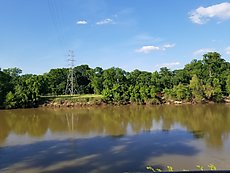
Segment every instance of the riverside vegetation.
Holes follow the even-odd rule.
[[[206,102],[218,102],[229,101],[230,89],[230,63],[221,58],[221,54],[214,52],[210,52],[203,55],[203,59],[199,60],[195,59],[182,69],[172,71],[163,66],[159,71],[150,72],[135,70],[131,72],[127,72],[119,68],[113,67],[105,70],[99,67],[93,69],[86,65],[78,66],[74,68],[74,74],[76,93],[80,94],[69,100],[73,102],[90,102],[98,104],[102,102],[110,104],[128,104],[132,103],[143,104],[149,104],[174,103],[191,102],[195,103]],[[55,100],[57,95],[64,95],[69,68],[65,68],[51,69],[49,72],[42,75],[27,74],[21,75],[22,70],[18,68],[9,68],[0,70],[0,108],[17,108],[34,107],[48,100]],[[62,98],[58,97],[59,101],[68,100],[67,96],[63,96]],[[92,94],[84,97],[83,94]],[[95,93],[98,97],[91,95]]]
[[[158,168],[154,168],[156,169],[152,168],[154,167],[148,166],[147,165],[146,169],[152,172],[162,172],[162,169]],[[208,167],[210,169],[209,173],[211,171],[216,171],[217,170],[215,165],[211,164],[209,164]],[[200,171],[205,171],[203,166],[199,165],[197,165],[196,168]],[[167,166],[167,171],[170,172],[174,172],[173,167],[171,166]],[[188,170],[182,170],[185,171],[190,171]]]

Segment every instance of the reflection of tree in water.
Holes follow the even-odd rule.
[[[5,116],[0,116],[0,144],[3,143],[10,133],[10,129],[11,130],[6,120]]]
[[[214,105],[186,105],[178,106],[172,105],[166,106],[155,106],[151,107],[147,106],[125,106],[117,107],[95,108],[67,109],[35,109],[4,111],[2,116],[0,118],[0,140],[4,141],[7,136],[11,131],[19,135],[28,134],[33,137],[38,137],[44,135],[48,129],[53,133],[58,133],[62,132],[66,133],[73,132],[82,135],[99,135],[121,136],[127,134],[129,127],[133,133],[138,133],[142,131],[150,131],[153,127],[153,122],[158,122],[162,121],[162,130],[170,130],[175,124],[179,124],[184,127],[193,134],[195,138],[203,138],[207,140],[208,145],[219,147],[223,146],[223,140],[226,138],[230,131],[230,108],[226,105]]]
[[[48,128],[49,121],[49,117],[46,116],[46,114],[38,114],[34,111],[30,110],[17,110],[13,111],[9,111],[9,114],[5,116],[9,125],[14,133],[20,135],[29,134],[30,136],[37,137],[43,136],[46,132]]]
[[[33,114],[30,119],[28,129],[28,134],[32,136],[38,137],[42,136],[46,133],[48,129],[49,119],[44,114],[40,115]]]
[[[230,131],[230,110],[228,106],[226,105],[191,105],[187,106],[176,106],[178,107],[172,106],[167,106],[161,111],[163,111],[162,118],[164,123],[166,119],[169,120],[168,117],[172,117],[171,123],[178,123],[185,127],[187,130],[193,133],[196,138],[196,136],[200,137],[204,137],[209,145],[217,147],[223,145],[223,136],[227,136],[227,135]]]

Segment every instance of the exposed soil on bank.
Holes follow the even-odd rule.
[[[87,101],[80,101],[62,100],[57,100],[59,101],[53,100],[48,100],[43,102],[42,102],[38,105],[39,107],[58,108],[72,108],[77,107],[75,108],[84,107],[90,107],[95,106],[97,107],[109,105],[117,106],[126,105],[176,105],[195,104],[216,104],[215,102],[211,101],[204,100],[200,102],[190,101],[174,101],[172,100],[160,103],[155,104],[149,103],[138,103],[134,102],[134,103],[129,102],[125,103],[106,103],[101,100]],[[224,99],[222,103],[230,104],[230,99]]]

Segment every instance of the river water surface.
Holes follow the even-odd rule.
[[[216,104],[211,105],[190,105],[172,106],[168,105],[160,106],[132,106],[110,107],[87,108],[75,109],[34,109],[0,110],[0,172],[15,172],[19,173],[48,172],[74,172],[78,173],[85,172],[93,173],[102,172],[118,172],[148,171],[144,168],[149,165],[155,168],[165,169],[168,165],[173,166],[175,170],[192,169],[196,169],[196,165],[201,165],[207,168],[207,164],[214,164],[219,169],[230,169],[230,105]]]

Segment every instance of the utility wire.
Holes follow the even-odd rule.
[[[48,2],[49,11],[54,28],[54,30],[56,30],[57,35],[57,39],[59,43],[61,48],[62,48],[64,52],[65,51],[64,46],[64,39],[63,20],[60,13],[60,9],[57,4],[56,1],[57,0],[50,0],[46,1]]]

